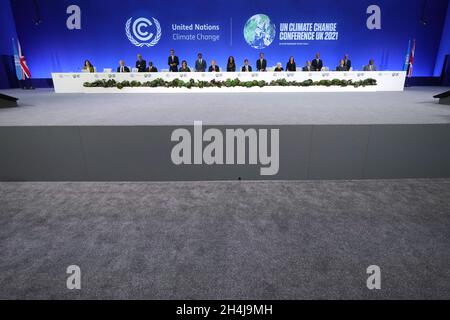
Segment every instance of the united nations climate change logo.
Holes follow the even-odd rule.
[[[246,23],[244,29],[244,37],[247,43],[252,47],[256,49],[263,49],[271,45],[275,38],[276,34],[276,29],[275,24],[271,22],[270,18],[264,14],[256,14],[249,19]]]
[[[137,47],[141,47],[145,46],[150,47],[154,46],[158,43],[160,39],[162,34],[161,27],[159,22],[156,18],[152,18],[153,22],[146,18],[142,17],[133,21],[133,18],[128,19],[125,27],[126,35],[130,42]],[[156,34],[151,32],[152,29]]]

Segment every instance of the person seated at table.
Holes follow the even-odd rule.
[[[187,61],[185,60],[183,60],[181,66],[179,70],[179,72],[191,72],[190,68],[187,65]]]
[[[292,55],[289,59],[289,60],[286,66],[286,71],[292,72],[296,72],[296,64],[293,56]]]
[[[350,59],[349,61],[349,56],[350,55],[346,54],[344,56],[344,66],[346,67],[346,71],[350,71],[352,67],[352,64]]]
[[[169,71],[172,72],[177,72],[178,70],[179,63],[179,59],[175,54],[175,52],[172,48],[170,51],[170,55],[168,58]]]
[[[138,70],[138,72],[145,72],[147,68],[146,62],[147,61],[143,59],[141,54],[138,54],[137,56],[136,67]]]
[[[364,71],[377,71],[377,69],[375,65],[374,64],[374,60],[372,59],[370,59],[369,64],[364,67]]]
[[[153,64],[154,63],[150,61],[148,67],[147,72],[155,73],[159,71],[158,70]]]
[[[245,59],[244,62],[244,66],[242,66],[241,71],[244,72],[252,72],[252,68],[249,64],[249,60],[247,59]]]
[[[84,64],[84,66],[82,70],[84,71],[82,72],[94,73],[95,71],[94,67],[93,66],[89,60],[86,60]]]
[[[215,60],[212,60],[211,62],[211,66],[209,68],[209,72],[220,72],[220,69],[216,64]]]
[[[317,52],[316,57],[311,63],[312,71],[322,71],[323,66],[323,62],[320,58],[320,53],[318,53]]]
[[[311,61],[307,60],[309,61],[306,61],[306,65],[302,68],[302,71],[307,72],[314,71],[312,70]]]
[[[275,68],[274,67],[274,72],[281,72],[285,70],[282,68],[282,64],[280,62],[278,63],[277,64]]]
[[[195,63],[195,72],[206,72],[207,68],[207,66],[206,62],[202,57],[202,53],[198,53],[198,58]]]
[[[236,71],[236,67],[235,60],[233,56],[231,56],[228,58],[227,65],[227,72],[234,72]]]
[[[125,67],[125,63],[124,60],[120,60],[119,63],[119,67],[117,68],[117,72],[120,73],[129,73],[130,71],[130,70],[126,65]]]
[[[342,58],[342,60],[340,60],[340,65],[336,67],[336,71],[348,71],[347,67],[345,66],[345,62]]]
[[[265,72],[267,67],[267,61],[264,57],[264,53],[260,53],[260,57],[257,61],[257,71],[261,72]]]

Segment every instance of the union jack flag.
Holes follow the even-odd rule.
[[[415,56],[416,42],[416,38],[415,40],[414,38],[413,43],[411,50],[409,61],[408,77],[412,78],[413,68],[414,60]]]
[[[20,43],[17,39],[17,43],[14,38],[13,40],[12,38],[13,43],[14,53],[14,59],[15,63],[16,73],[18,80],[22,80],[29,79],[31,78],[31,74],[24,55],[23,56],[20,44]]]

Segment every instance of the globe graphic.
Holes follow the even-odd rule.
[[[272,43],[275,38],[276,33],[276,29],[275,24],[271,22],[270,18],[264,14],[258,14],[251,17],[246,23],[244,29],[244,37],[247,43],[252,47],[256,49],[262,49],[268,47]]]

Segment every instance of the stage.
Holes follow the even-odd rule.
[[[244,94],[124,94],[120,95],[102,94],[57,94],[50,90],[23,91],[19,90],[5,90],[1,92],[19,97],[19,108],[0,109],[0,181],[181,181],[204,180],[292,180],[434,178],[450,177],[450,108],[436,103],[432,95],[448,90],[444,88],[409,88],[402,92],[347,93],[274,93]],[[194,121],[202,121],[203,130],[215,129],[223,133],[230,129],[279,131],[279,168],[270,175],[262,175],[262,163],[236,163],[207,165],[202,161],[194,165],[175,165],[171,154],[176,143],[170,140],[173,132],[181,127],[193,133]]]
[[[18,97],[20,107],[0,110],[0,126],[152,126],[193,125],[194,121],[203,121],[205,125],[358,125],[381,124],[450,124],[450,108],[436,103],[433,96],[449,89],[441,87],[416,87],[406,89],[402,92],[344,93],[292,93],[224,94],[214,93],[189,95],[169,94],[125,94],[121,95],[99,94],[92,95],[82,94],[56,94],[50,89],[41,89],[32,91],[16,90],[0,90],[5,94]]]

